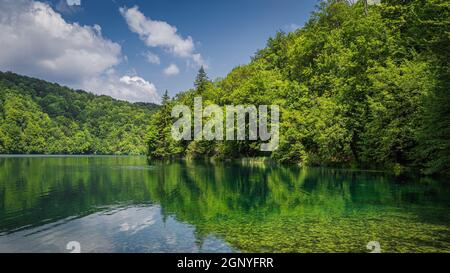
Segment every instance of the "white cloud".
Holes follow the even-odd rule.
[[[80,6],[81,4],[81,0],[65,0],[67,1],[67,5],[72,6]]]
[[[178,75],[180,72],[179,68],[174,64],[169,65],[164,71],[163,71],[166,76],[171,76]]]
[[[111,96],[117,99],[125,100],[133,102],[146,102],[159,103],[160,101],[155,85],[138,76],[131,76],[125,75],[121,77],[114,72],[111,72],[97,78],[92,78],[83,82],[84,89],[88,91],[92,91],[98,94],[102,94]]]
[[[137,78],[122,78],[115,74],[110,73],[122,60],[121,46],[103,37],[101,27],[97,25],[91,26],[82,26],[76,23],[68,23],[46,3],[29,0],[0,0],[0,71],[10,71],[64,84],[75,88],[86,89],[95,93],[109,95],[121,99],[134,101],[139,98],[148,101],[157,100],[154,84],[137,80]],[[106,83],[111,89],[99,84]]]
[[[198,54],[193,54],[192,57],[193,61],[197,64],[206,66],[205,65],[205,61],[204,61],[202,56],[201,55],[201,54],[196,53]]]
[[[158,64],[158,65],[160,64],[160,60],[159,56],[151,52],[147,52],[146,54],[145,52],[145,56],[148,62],[152,64]]]
[[[175,56],[193,60],[198,65],[206,65],[201,55],[195,52],[195,46],[192,37],[184,38],[178,34],[177,28],[163,21],[159,21],[148,18],[141,12],[137,6],[128,9],[126,8],[120,8],[120,12],[125,19],[131,31],[135,33],[139,34],[141,40],[144,41],[147,46],[152,47],[160,47],[164,49]]]
[[[0,70],[11,70],[17,72],[40,77],[65,83],[76,83],[82,78],[100,73],[118,64],[121,57],[121,46],[102,37],[100,26],[81,26],[75,23],[71,24],[67,22],[47,4],[40,2],[22,0],[17,1],[5,0],[0,5]]]
[[[55,4],[54,5],[55,9],[60,12],[66,14],[72,14],[77,12],[81,10],[81,0],[60,0]]]

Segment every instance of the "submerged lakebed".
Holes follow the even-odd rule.
[[[406,175],[396,176],[388,173],[320,168],[300,168],[248,162],[239,163],[206,163],[183,161],[149,163],[145,157],[84,156],[0,156],[0,252],[70,252],[67,247],[68,242],[79,242],[82,252],[371,252],[366,248],[369,242],[379,242],[382,252],[450,252],[450,183],[443,181]]]

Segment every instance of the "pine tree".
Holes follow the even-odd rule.
[[[168,94],[168,90],[166,90],[162,98],[162,105],[165,106],[170,102],[170,96]]]
[[[199,71],[194,84],[197,91],[200,94],[204,93],[207,89],[207,86],[210,81],[205,71],[203,66],[202,66]]]

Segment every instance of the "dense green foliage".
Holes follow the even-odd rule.
[[[147,135],[150,130],[151,116],[157,106],[150,104],[133,104],[126,102],[118,101],[106,96],[98,96],[82,91],[76,91],[54,84],[10,73],[0,73],[0,154],[144,154],[147,150],[146,143]]]
[[[449,74],[449,2],[444,0],[383,1],[381,5],[370,5],[366,13],[363,0],[351,5],[346,1],[330,0],[322,2],[304,27],[288,34],[281,32],[269,39],[267,47],[256,54],[250,64],[237,67],[223,79],[210,82],[202,69],[195,83],[195,88],[179,95],[172,100],[167,98],[155,121],[150,144],[150,157],[162,157],[183,155],[224,157],[261,156],[258,143],[250,141],[232,141],[210,142],[206,141],[174,142],[170,137],[170,127],[173,123],[170,110],[174,104],[193,105],[193,97],[201,95],[205,104],[232,105],[250,104],[263,105],[278,104],[281,108],[281,139],[280,148],[269,155],[281,162],[315,165],[341,165],[367,167],[390,167],[415,166],[427,174],[450,173],[450,117]]]

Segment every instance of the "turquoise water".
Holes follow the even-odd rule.
[[[145,157],[0,157],[0,252],[70,252],[66,247],[69,242],[79,242],[82,252],[369,252],[366,245],[372,241],[378,242],[382,252],[450,252],[450,188],[448,182],[405,175],[397,176],[380,172],[371,172],[317,168],[284,167],[259,163],[205,163],[182,161],[164,163],[158,162],[148,163]]]

